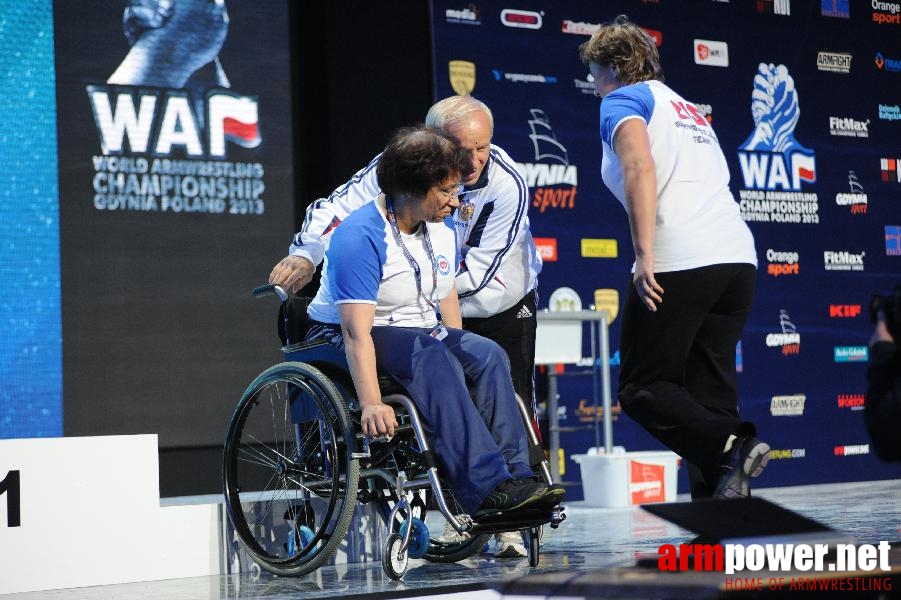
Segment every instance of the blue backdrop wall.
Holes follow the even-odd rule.
[[[882,464],[871,454],[862,421],[871,295],[888,292],[901,276],[901,10],[897,2],[793,0],[730,1],[610,0],[598,4],[572,0],[467,3],[433,0],[434,97],[468,92],[489,104],[495,115],[494,141],[517,159],[531,187],[530,225],[545,261],[539,291],[543,308],[560,287],[572,288],[586,308],[599,287],[625,291],[633,258],[625,212],[600,181],[599,103],[577,49],[601,23],[623,13],[648,30],[658,45],[667,82],[697,107],[687,118],[705,118],[713,124],[731,169],[733,194],[756,239],[759,264],[755,305],[739,347],[741,409],[773,447],[773,461],[757,485],[769,486],[896,477],[898,467]],[[560,379],[561,426],[575,426],[593,421],[591,378],[569,377]],[[662,447],[614,407],[614,443],[635,451]],[[563,434],[565,480],[579,481],[579,468],[569,457],[595,444],[594,432]],[[796,89],[797,111],[783,110],[766,102],[766,82]],[[769,122],[781,125],[789,143],[776,148],[758,138]],[[610,328],[614,383],[619,330],[616,320]],[[680,490],[686,489],[683,469]]]

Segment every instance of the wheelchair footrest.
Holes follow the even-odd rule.
[[[471,535],[497,533],[534,528],[547,524],[555,527],[566,518],[563,507],[559,506],[552,508],[525,508],[521,510],[492,513],[473,518],[473,527],[467,532]]]

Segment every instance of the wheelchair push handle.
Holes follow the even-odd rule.
[[[276,284],[266,284],[257,287],[252,290],[252,294],[255,298],[259,298],[271,295],[275,295],[279,297],[280,301],[284,303],[288,297],[288,293],[280,286]]]

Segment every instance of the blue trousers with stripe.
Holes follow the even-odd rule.
[[[506,479],[528,477],[534,475],[529,465],[526,431],[515,398],[507,356],[497,343],[465,330],[448,329],[448,334],[442,341],[430,336],[426,329],[378,326],[371,331],[375,349],[378,372],[392,377],[405,388],[416,405],[428,433],[430,442],[458,502],[467,513],[472,514],[495,487]],[[340,335],[340,325],[324,326],[330,329],[334,327]],[[331,335],[323,335],[333,343],[338,341]]]

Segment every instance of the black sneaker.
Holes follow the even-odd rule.
[[[559,484],[553,484],[548,487],[538,502],[542,507],[551,508],[558,506],[565,499],[566,492],[565,488]]]
[[[521,508],[535,503],[541,499],[548,490],[546,485],[531,478],[523,479],[509,479],[501,483],[487,496],[475,514],[476,516],[496,512],[504,512]]]
[[[712,497],[719,499],[750,497],[750,478],[756,477],[762,473],[769,459],[770,447],[764,442],[754,437],[739,437],[733,441],[732,449],[724,457],[723,472]]]

